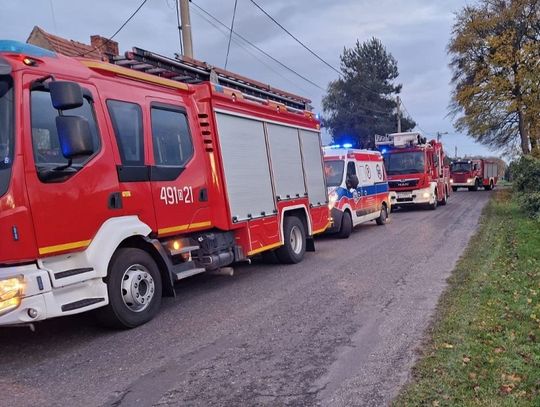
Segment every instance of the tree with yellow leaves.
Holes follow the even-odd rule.
[[[452,96],[451,112],[456,118],[455,125],[458,130],[466,132],[478,141],[491,146],[500,148],[509,147],[513,142],[518,141],[523,154],[528,154],[532,151],[538,152],[540,139],[540,0],[480,0],[476,5],[464,7],[456,16],[456,20],[448,49],[452,58],[451,65],[453,76],[452,82],[455,87]]]

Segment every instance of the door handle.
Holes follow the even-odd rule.
[[[111,209],[121,209],[122,207],[122,197],[120,192],[114,192],[109,195],[108,200],[108,208]]]

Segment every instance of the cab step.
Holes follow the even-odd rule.
[[[175,277],[175,282],[191,276],[202,273],[207,270],[204,268],[197,267],[193,261],[189,261],[174,266],[173,273]]]

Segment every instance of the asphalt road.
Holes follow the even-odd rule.
[[[464,192],[454,193],[448,205],[434,210],[397,211],[386,226],[366,225],[359,227],[348,240],[321,238],[316,241],[317,252],[307,254],[302,264],[291,266],[256,264],[237,267],[233,277],[210,275],[196,276],[178,284],[176,299],[165,299],[159,316],[146,325],[130,331],[108,331],[97,326],[89,316],[79,316],[47,321],[38,325],[35,334],[24,328],[0,329],[0,406],[214,406],[288,405],[301,406],[386,406],[406,381],[446,280],[476,228],[481,211],[488,200],[490,192]]]

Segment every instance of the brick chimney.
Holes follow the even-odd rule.
[[[107,54],[116,56],[119,55],[119,49],[118,42],[110,40],[110,41],[106,38],[99,35],[93,35],[90,37],[91,41],[91,46],[94,48],[99,48],[99,51],[103,54]]]

